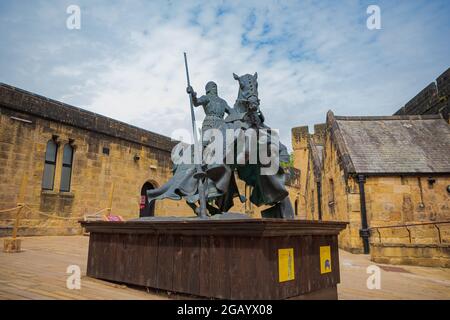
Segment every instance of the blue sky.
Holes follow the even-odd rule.
[[[290,145],[290,127],[324,122],[327,110],[331,109],[338,115],[390,115],[450,66],[450,1],[210,1],[60,1],[13,1],[1,0],[0,5],[0,81],[160,133],[171,135],[175,129],[191,127],[183,61],[183,50],[188,53],[193,87],[201,94],[208,79],[218,82],[220,95],[232,106],[237,96],[238,86],[232,75],[258,72],[261,107],[270,126],[280,129],[283,141]],[[66,29],[66,8],[73,3],[81,8],[81,30]],[[381,8],[381,30],[370,30],[366,28],[367,8],[372,3]],[[202,119],[202,110],[197,110],[198,118]]]

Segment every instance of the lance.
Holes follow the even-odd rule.
[[[199,142],[196,127],[195,120],[195,116],[193,102],[191,93],[189,95],[190,104],[192,127],[193,131],[194,145],[194,153],[196,168],[196,173],[194,176],[198,181],[198,189],[200,206],[198,214],[201,218],[205,218],[207,216],[206,211],[206,201],[205,186],[203,180],[206,176],[201,167],[202,161],[202,148]],[[187,56],[185,51],[184,53],[184,58],[186,74],[187,82],[187,86],[190,87],[190,81],[187,60]]]

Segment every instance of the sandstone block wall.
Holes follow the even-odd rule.
[[[450,195],[446,189],[450,184],[450,175],[392,176],[367,176],[365,184],[366,208],[369,227],[395,225],[400,224],[450,220]],[[361,227],[361,209],[359,187],[356,177],[346,176],[334,144],[328,131],[324,138],[325,145],[324,150],[322,178],[322,214],[323,220],[334,220],[347,221],[350,225],[339,235],[339,244],[341,248],[356,253],[362,253],[363,246],[359,231]],[[309,166],[307,170],[307,185],[305,190],[306,200],[305,206],[307,219],[317,219],[317,187],[314,181],[311,159],[308,158]],[[438,240],[435,227],[431,226],[411,227],[412,243],[425,244],[436,244]],[[400,228],[393,229],[380,229],[382,243],[396,243],[405,244],[409,243],[409,235],[406,229]],[[446,225],[441,228],[442,238],[443,243],[448,243],[448,235],[450,228]],[[379,233],[375,233],[371,242],[378,242]]]
[[[135,218],[139,216],[140,191],[144,183],[149,181],[155,186],[160,186],[171,177],[170,152],[155,150],[149,147],[58,123],[1,108],[0,125],[0,209],[14,207],[18,201],[19,191],[23,175],[27,177],[26,191],[24,200],[33,210],[68,218],[74,218],[93,213],[108,206],[109,193],[113,182],[115,186],[113,197],[112,213],[121,215],[125,218]],[[76,220],[53,219],[24,210],[20,233],[24,235],[49,234],[68,234],[79,233],[80,229]],[[53,190],[42,190],[42,180],[46,147],[48,141],[57,135],[58,152]],[[70,140],[74,147],[73,167],[70,192],[61,192],[60,188],[63,146]],[[190,212],[184,202],[166,201],[158,201],[155,210],[159,215],[182,215]],[[3,227],[12,225],[15,212],[0,213],[0,220]],[[27,119],[30,123],[19,121],[13,118]],[[104,148],[109,148],[109,154],[102,153]],[[135,155],[139,155],[139,160],[135,160]]]
[[[395,115],[413,115],[436,114],[442,114],[449,121],[450,103],[450,68],[437,78],[435,82],[432,82],[396,112]]]
[[[377,263],[408,265],[414,265],[430,267],[437,267],[450,268],[450,244],[390,244],[376,243],[371,245],[371,260]]]
[[[450,196],[447,190],[447,186],[450,185],[450,175],[442,176],[431,176],[414,176],[402,177],[398,176],[382,177],[369,177],[366,182],[365,186],[368,218],[372,226],[378,226],[430,221],[450,220]]]

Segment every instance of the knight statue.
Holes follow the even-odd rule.
[[[172,178],[162,187],[147,191],[148,201],[153,201],[167,198],[179,200],[183,198],[198,216],[203,199],[209,216],[218,216],[229,211],[234,206],[234,198],[238,197],[241,202],[247,201],[245,197],[240,195],[235,176],[242,180],[248,185],[252,187],[250,201],[257,206],[267,205],[271,207],[260,212],[263,217],[292,219],[294,215],[285,185],[286,174],[278,162],[288,162],[289,155],[285,146],[278,142],[277,136],[272,134],[272,129],[265,125],[265,119],[260,109],[260,102],[258,94],[257,72],[253,75],[247,74],[240,76],[233,74],[234,79],[239,83],[238,97],[232,109],[226,101],[218,96],[217,84],[211,81],[206,84],[205,88],[206,94],[198,98],[197,94],[190,85],[188,75],[188,86],[186,90],[190,96],[191,106],[202,106],[206,115],[202,125],[201,151],[204,158],[208,151],[208,146],[211,141],[211,131],[219,132],[223,137],[227,136],[227,131],[237,132],[230,141],[223,142],[223,156],[220,160],[213,163],[207,163],[203,162],[199,165],[188,163],[175,164]],[[238,139],[253,130],[258,138],[257,148],[261,148],[266,143],[270,144],[276,142],[277,149],[270,151],[276,153],[279,158],[274,172],[270,174],[262,173],[267,166],[258,156],[256,162],[249,163],[248,159],[252,156],[247,148],[234,148]],[[181,150],[180,154],[196,149],[191,145]],[[232,150],[231,158],[233,162],[224,161],[226,156]]]
[[[228,105],[226,101],[218,96],[217,84],[213,81],[209,81],[205,86],[205,90],[206,94],[197,99],[197,94],[190,85],[187,88],[187,93],[191,95],[194,106],[203,106],[205,114],[205,118],[202,124],[202,134],[205,135],[206,131],[212,129],[217,129],[224,124],[224,117],[225,113],[229,114],[233,111]]]

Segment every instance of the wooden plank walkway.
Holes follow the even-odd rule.
[[[87,259],[88,237],[84,236],[70,236],[66,237],[57,236],[53,237],[33,237],[23,238],[22,246],[24,251],[17,254],[7,254],[0,251],[0,299],[105,299],[109,300],[118,299],[167,299],[167,295],[128,287],[94,279],[85,276]],[[341,282],[338,286],[339,299],[450,299],[450,269],[403,266],[381,266],[381,290],[369,290],[366,286],[367,277],[366,268],[373,263],[364,255],[354,255],[340,250],[341,270]],[[69,265],[79,265],[82,271],[81,290],[69,290],[66,286],[67,277],[66,270]]]
[[[20,253],[6,253],[0,252],[0,299],[96,299],[106,300],[123,299],[164,299],[163,296],[148,293],[143,290],[130,289],[125,286],[85,277],[87,258],[87,251],[89,238],[85,236],[69,236],[67,237],[37,237],[23,238],[22,244],[24,251]],[[71,290],[66,287],[66,281],[69,276],[66,272],[68,265],[77,265],[82,269],[81,290]]]

